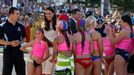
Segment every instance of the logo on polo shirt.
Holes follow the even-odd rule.
[[[18,31],[21,31],[20,27],[18,27]]]

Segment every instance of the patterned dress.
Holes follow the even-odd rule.
[[[42,68],[43,66],[43,73],[48,74],[52,74],[53,68],[53,64],[49,61],[52,57],[53,53],[53,48],[51,46],[49,49],[50,57],[44,62]],[[53,42],[55,38],[58,34],[57,32],[52,29],[52,25],[50,25],[50,30],[49,31],[45,31],[45,34],[44,34],[46,38],[50,40],[52,42]],[[44,25],[44,22],[41,24]]]

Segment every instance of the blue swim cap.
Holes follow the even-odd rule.
[[[67,30],[67,25],[66,21],[62,20],[63,24],[63,30]]]
[[[79,19],[77,23],[78,25],[79,26],[83,28],[84,28],[85,24],[85,20],[83,19]]]

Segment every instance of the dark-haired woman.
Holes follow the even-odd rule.
[[[56,20],[57,20],[55,12],[52,7],[47,7],[46,9],[45,7],[44,14],[44,22],[42,22],[42,26],[41,26],[45,31],[46,32],[45,36],[49,41],[48,45],[50,46],[48,47],[52,47],[52,43],[57,34],[56,29]]]
[[[107,29],[108,36],[110,40],[113,45],[116,45],[115,51],[116,53],[114,61],[114,66],[116,74],[117,75],[127,75],[127,65],[129,57],[129,53],[131,52],[132,46],[132,40],[130,34],[131,36],[132,28],[132,24],[130,16],[126,15],[125,15],[121,17],[120,21],[120,25],[122,29],[119,33],[119,34],[115,36],[117,37],[113,37],[112,35],[112,31],[111,27],[107,26],[106,29],[107,27],[106,31]]]
[[[65,20],[60,20],[60,21],[59,20],[57,26],[56,27],[57,27],[57,31],[58,31],[59,35],[54,39],[53,46],[54,47],[54,50],[53,50],[53,56],[51,62],[54,62],[55,59],[58,61],[56,62],[55,69],[56,71],[59,71],[59,70],[65,70],[65,69],[69,69],[70,71],[71,72],[70,74],[65,74],[65,75],[74,75],[74,74],[71,74],[71,73],[73,73],[73,71],[71,72],[72,67],[71,67],[71,57],[72,57],[72,52],[73,52],[73,38],[67,32],[68,25],[67,22]],[[58,75],[58,74],[55,74]],[[61,75],[61,74],[60,75]],[[63,75],[63,74],[62,75]]]
[[[52,74],[53,68],[53,64],[50,62],[49,61],[51,58],[53,54],[53,50],[52,46],[53,46],[52,42],[53,42],[55,37],[57,36],[56,27],[56,15],[54,10],[52,9],[54,8],[49,7],[45,8],[44,13],[44,22],[42,24],[42,28],[44,29],[45,33],[44,35],[46,36],[44,37],[45,39],[48,43],[49,48],[50,52],[49,50],[50,54],[50,58],[46,61],[45,60],[44,65],[43,68],[44,66],[43,70],[44,68],[43,72],[44,70],[45,74],[49,75]]]
[[[87,28],[86,31],[90,34],[93,41],[93,50],[94,52],[92,57],[93,65],[92,71],[92,75],[101,75],[102,67],[102,61],[101,57],[103,54],[103,47],[102,38],[100,34],[96,31],[95,32],[96,24],[96,19],[93,17],[88,17],[86,20],[86,24]]]
[[[74,49],[75,63],[75,74],[78,75],[90,75],[92,68],[92,62],[91,55],[93,52],[93,43],[89,34],[85,31],[84,32],[85,24],[85,20],[84,19],[80,19],[80,21],[79,19],[77,23],[78,25],[78,32],[73,35],[74,37],[74,43],[75,41]]]
[[[104,62],[105,70],[104,68],[105,75],[113,75],[114,73],[114,63],[115,51],[115,47],[111,42],[109,39],[108,35],[107,37],[107,32],[104,30],[106,34],[103,38],[102,37],[104,51],[103,52],[103,57],[102,57]],[[116,33],[115,35],[115,31],[114,27],[111,26],[112,30],[112,36],[115,37]]]

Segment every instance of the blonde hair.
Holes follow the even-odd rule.
[[[96,26],[96,18],[94,16],[90,16],[86,18],[85,23],[85,27],[86,31],[87,29],[92,22],[95,28]]]

